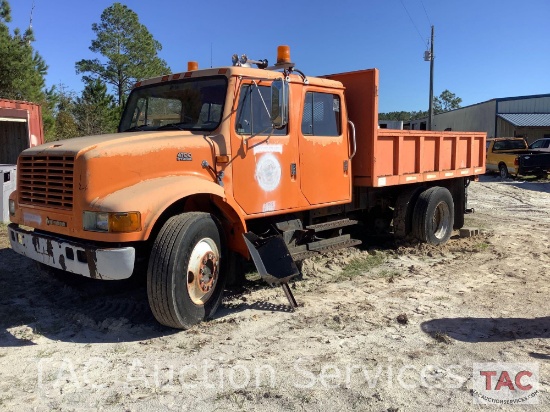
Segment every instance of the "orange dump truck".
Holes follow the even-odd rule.
[[[453,229],[463,225],[466,208],[466,187],[472,178],[485,172],[485,133],[379,130],[377,125],[378,73],[375,69],[310,78],[295,68],[287,48],[280,46],[276,65],[234,56],[232,66],[188,71],[139,82],[130,94],[117,134],[83,137],[47,144],[24,151],[18,159],[17,190],[10,198],[9,234],[13,250],[38,262],[42,266],[99,279],[125,279],[142,269],[147,272],[147,291],[152,312],[161,324],[184,329],[211,316],[219,305],[227,279],[235,277],[238,257],[253,258],[260,273],[271,283],[284,283],[297,272],[294,262],[320,252],[359,244],[345,230],[359,224],[364,230],[393,231],[396,236],[412,235],[433,245],[447,241]]]

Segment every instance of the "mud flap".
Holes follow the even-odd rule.
[[[282,237],[278,235],[262,238],[251,232],[243,233],[244,239],[258,272],[264,281],[273,286],[280,284],[293,311],[298,306],[288,284],[289,280],[300,274],[300,273]]]

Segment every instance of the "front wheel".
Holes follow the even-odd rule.
[[[440,187],[432,187],[421,193],[416,202],[413,214],[413,233],[418,240],[435,245],[444,243],[450,238],[453,229],[454,215],[454,203],[451,193],[446,188]]]
[[[212,316],[221,302],[225,283],[225,277],[220,267],[223,255],[220,231],[214,219],[210,214],[194,212],[173,216],[164,224],[153,245],[147,276],[147,287],[149,303],[154,316],[161,324],[178,329],[186,329]]]

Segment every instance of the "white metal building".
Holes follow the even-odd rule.
[[[499,98],[480,103],[443,113],[434,115],[434,123],[433,130],[480,131],[485,131],[488,137],[524,137],[530,143],[537,139],[550,136],[550,93],[541,95],[521,96],[517,97]],[[426,119],[421,119],[404,124],[405,128],[417,130],[422,130],[426,128]]]

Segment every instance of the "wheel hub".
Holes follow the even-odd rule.
[[[450,213],[448,205],[444,202],[440,202],[435,208],[434,215],[432,221],[432,226],[434,230],[434,235],[439,239],[441,239],[447,231],[449,222],[448,223]]]
[[[214,292],[218,280],[219,268],[219,251],[214,241],[208,237],[199,241],[192,250],[188,265],[187,274],[187,291],[194,304],[201,305],[205,304]]]
[[[199,286],[202,291],[206,293],[206,292],[210,291],[214,283],[215,277],[216,272],[217,274],[217,260],[212,253],[208,253],[204,255],[201,261],[199,282]]]

